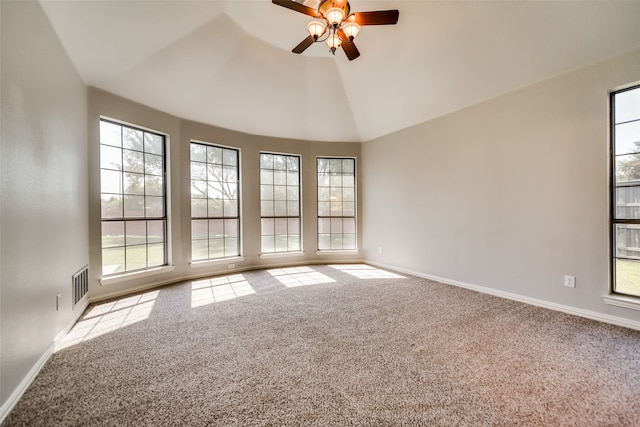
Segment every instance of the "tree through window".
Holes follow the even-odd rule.
[[[236,257],[240,255],[239,181],[239,150],[200,143],[192,142],[190,146],[191,160],[190,164],[191,176],[191,218],[192,240],[192,261],[204,260]]]
[[[300,187],[300,156],[291,155],[260,153],[261,214],[261,253],[297,252],[301,250]]]
[[[318,250],[322,251],[337,250],[356,250],[356,227],[355,158],[317,158],[318,211]]]
[[[611,228],[613,249],[612,271],[613,275],[612,284],[612,292],[640,297],[640,86],[629,89],[612,93],[611,98],[611,145],[612,157]]]
[[[101,209],[102,229],[102,275],[106,276],[121,273],[142,270],[167,264],[167,226],[165,181],[166,177],[165,160],[165,137],[159,134],[101,119],[100,126]]]

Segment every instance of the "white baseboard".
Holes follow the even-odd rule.
[[[400,272],[454,286],[460,287],[479,292],[536,306],[553,310],[585,318],[628,328],[636,330],[640,330],[640,322],[583,309],[538,299],[468,283],[428,274],[371,261],[365,261],[367,264]]]
[[[74,325],[88,306],[89,302],[86,297],[81,305],[76,305],[71,319],[47,348],[13,392],[0,408],[0,424],[2,424],[11,411],[15,406],[39,373],[49,359],[53,354],[61,341]]]

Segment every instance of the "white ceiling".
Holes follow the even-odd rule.
[[[378,1],[350,0],[352,11],[399,9],[400,17],[396,26],[365,26],[355,41],[362,55],[351,63],[340,50],[334,58],[323,43],[310,46],[301,56],[289,51],[308,35],[306,25],[310,17],[273,4],[268,0],[198,1],[40,1],[70,58],[85,83],[180,117],[253,134],[321,141],[366,141],[575,69],[640,46],[640,1],[421,1],[394,0]],[[315,0],[306,0],[307,6],[315,6]]]

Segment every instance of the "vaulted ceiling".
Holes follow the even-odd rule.
[[[308,35],[306,25],[311,17],[274,5],[268,0],[194,1],[44,1],[40,2],[82,80],[88,84],[183,118],[253,134],[320,141],[366,141],[567,72],[640,46],[640,1],[410,1],[396,0],[378,1],[350,0],[351,11],[398,9],[400,14],[398,25],[364,27],[355,41],[362,56],[350,62],[340,50],[333,57],[323,43],[314,44],[299,56],[290,50]],[[313,8],[318,0],[297,1]]]

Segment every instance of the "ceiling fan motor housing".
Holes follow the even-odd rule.
[[[322,14],[325,18],[327,11],[332,8],[339,8],[343,10],[345,18],[349,15],[350,11],[350,6],[348,1],[340,0],[322,0],[318,7],[318,12]]]

